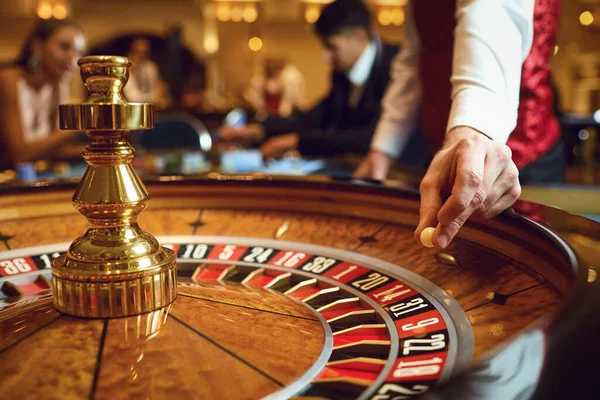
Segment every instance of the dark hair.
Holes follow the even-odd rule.
[[[347,29],[358,28],[364,28],[371,36],[371,16],[365,4],[360,0],[337,0],[324,7],[323,11],[315,24],[315,32],[322,37],[329,37],[340,33]]]
[[[81,27],[75,22],[69,19],[59,19],[51,18],[49,19],[38,19],[33,26],[33,27],[26,38],[22,46],[18,56],[14,63],[16,65],[26,68],[32,55],[32,45],[35,40],[45,41],[52,36],[55,32],[64,27],[74,27],[82,31]]]

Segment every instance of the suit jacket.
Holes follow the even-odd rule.
[[[327,96],[318,103],[313,109],[290,118],[268,117],[263,123],[266,135],[271,136],[286,133],[295,132],[299,134],[299,150],[301,154],[318,156],[351,153],[367,154],[373,135],[382,110],[381,103],[390,79],[390,66],[394,57],[399,52],[399,46],[383,44],[379,39],[375,37],[376,51],[376,57],[364,90],[356,108],[350,108],[349,103],[351,84],[345,74],[333,71],[331,78],[332,82],[331,89]]]

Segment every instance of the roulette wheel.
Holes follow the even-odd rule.
[[[563,338],[572,336],[573,318],[589,318],[565,311],[595,286],[595,268],[600,257],[597,245],[598,224],[558,210],[522,202],[520,215],[510,210],[491,222],[467,224],[446,250],[425,248],[412,237],[418,219],[419,193],[390,186],[332,180],[326,177],[286,178],[256,175],[161,176],[145,183],[153,198],[146,209],[143,185],[127,172],[109,177],[101,169],[126,153],[125,146],[112,153],[90,136],[93,148],[85,156],[91,166],[78,187],[67,182],[5,186],[0,192],[0,311],[0,381],[5,398],[269,398],[398,399],[449,394],[458,389],[464,399],[476,380],[478,392],[508,398],[545,389],[541,379],[560,365]],[[109,74],[128,65],[119,58],[91,58],[92,67],[111,62]],[[585,297],[587,314],[599,310],[597,297]],[[118,172],[127,170],[125,162],[109,166]],[[130,274],[123,261],[140,268]]]

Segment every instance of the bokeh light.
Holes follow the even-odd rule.
[[[262,49],[263,44],[262,40],[258,37],[252,37],[249,41],[248,43],[249,47],[252,51],[258,51]]]
[[[231,18],[231,11],[230,7],[226,4],[222,4],[217,6],[216,11],[216,16],[218,20],[222,22],[226,22],[230,20]]]
[[[55,5],[52,11],[54,18],[59,19],[63,19],[67,17],[68,13],[68,11],[65,5],[59,4]]]
[[[231,10],[231,20],[234,22],[241,22],[243,19],[243,11],[242,7],[233,7]]]
[[[50,19],[52,16],[52,12],[53,10],[51,5],[45,2],[41,2],[38,7],[37,10],[37,14],[40,18],[45,19]]]
[[[247,6],[243,11],[243,20],[246,22],[251,23],[256,21],[258,17],[258,13],[256,7],[252,6]]]
[[[585,26],[591,25],[594,21],[594,17],[590,11],[585,11],[583,12],[582,12],[579,18],[580,23]]]
[[[390,25],[392,22],[392,14],[389,10],[385,9],[383,9],[379,12],[378,17],[378,21],[381,25],[386,26]]]
[[[307,22],[312,24],[316,22],[320,16],[320,10],[318,6],[314,5],[311,5],[306,8],[305,14],[305,18]]]

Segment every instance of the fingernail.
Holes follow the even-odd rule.
[[[438,234],[437,240],[438,246],[442,248],[446,248],[449,242],[449,236],[445,234],[440,234],[439,236]]]

